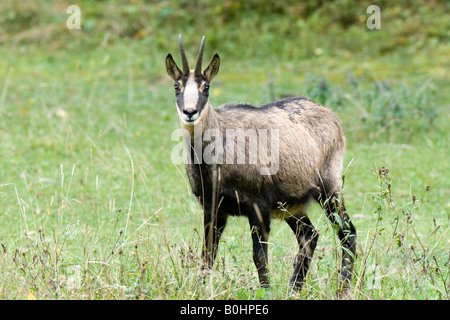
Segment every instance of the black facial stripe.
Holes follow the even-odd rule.
[[[201,114],[202,111],[206,104],[208,100],[208,94],[201,91],[200,92],[200,88],[205,79],[201,78],[202,79],[196,79],[197,86],[199,91],[198,98],[196,106],[196,108],[199,114]]]
[[[200,113],[202,109],[203,109],[206,104],[208,100],[208,96],[201,92],[199,92],[199,96],[196,107],[199,113]]]
[[[181,94],[176,95],[176,99],[177,105],[180,110],[183,110],[184,108],[184,92],[179,93]]]
[[[177,105],[181,112],[184,108],[184,88],[186,88],[187,79],[188,79],[187,77],[183,75],[181,79],[177,82],[181,82],[183,90],[178,94],[176,94],[176,101]]]

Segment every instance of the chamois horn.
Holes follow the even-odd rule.
[[[179,43],[181,54],[183,71],[183,75],[188,76],[190,71],[188,63],[184,49],[183,43],[182,41],[182,37],[180,33],[179,38]]]
[[[201,71],[202,66],[202,62],[203,52],[205,41],[205,36],[203,36],[202,39],[200,46],[199,52],[197,58],[195,69],[194,73],[195,77],[201,77],[202,73],[202,69]]]

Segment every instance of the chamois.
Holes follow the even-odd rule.
[[[220,238],[224,231],[228,215],[240,215],[248,217],[253,245],[253,259],[257,269],[260,286],[269,287],[268,256],[268,242],[271,218],[285,219],[297,238],[299,249],[294,261],[294,271],[290,283],[293,289],[301,291],[318,239],[318,233],[306,214],[311,199],[317,200],[324,209],[331,223],[337,226],[337,233],[342,245],[342,262],[339,292],[348,291],[351,280],[356,247],[356,230],[347,214],[341,189],[341,174],[345,149],[345,136],[339,118],[331,111],[305,97],[294,97],[260,106],[245,104],[228,104],[214,109],[209,99],[210,84],[219,71],[220,59],[217,52],[207,68],[202,71],[202,61],[205,39],[203,35],[194,70],[190,70],[180,34],[179,41],[182,63],[181,71],[169,53],[165,60],[167,73],[174,81],[176,103],[181,127],[187,133],[184,138],[186,149],[186,169],[193,194],[197,197],[204,211],[204,235],[202,257],[205,269],[210,269],[213,265],[217,252]],[[201,157],[213,149],[215,154],[207,159]],[[263,145],[271,145],[270,152],[261,152]],[[256,155],[257,161],[250,161]]]

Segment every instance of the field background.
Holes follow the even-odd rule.
[[[288,286],[297,243],[287,224],[274,220],[269,245],[272,289],[259,289],[252,259],[249,228],[246,218],[231,218],[222,241],[215,268],[205,282],[200,279],[202,211],[190,192],[183,166],[175,166],[169,159],[175,143],[170,134],[179,127],[172,84],[165,71],[164,58],[170,51],[179,62],[178,34],[182,33],[188,57],[193,62],[202,35],[206,35],[205,65],[217,51],[222,59],[221,69],[212,86],[211,102],[215,106],[232,101],[258,105],[289,95],[306,95],[332,109],[342,119],[347,138],[344,191],[347,208],[358,231],[358,255],[352,287],[353,299],[449,299],[449,269],[450,169],[449,126],[450,9],[447,1],[298,1],[92,1],[76,1],[81,9],[81,30],[69,30],[66,26],[68,1],[0,1],[0,299],[333,299],[337,284],[340,249],[335,233],[318,204],[311,207],[311,219],[321,236],[303,292],[293,294]],[[366,8],[373,3],[381,7],[381,30],[368,30]]]

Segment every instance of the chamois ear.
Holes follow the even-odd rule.
[[[218,54],[216,53],[213,58],[211,62],[208,66],[203,72],[203,76],[209,81],[211,81],[217,74],[219,70],[220,64],[220,58]]]
[[[169,76],[175,81],[179,80],[182,76],[182,72],[177,65],[173,59],[172,55],[169,53],[166,58],[165,61],[166,65],[166,69]]]

